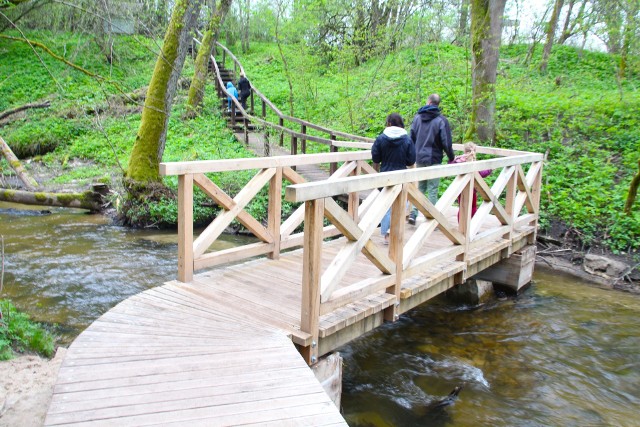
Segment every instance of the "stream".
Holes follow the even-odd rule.
[[[493,301],[480,306],[454,305],[439,297],[339,349],[344,359],[342,411],[350,426],[640,426],[638,419],[640,404],[640,296],[603,289],[560,274],[536,272],[532,285],[522,295]],[[39,210],[0,202],[0,234],[4,240],[4,285],[0,297],[11,299],[18,308],[29,313],[33,319],[45,323],[58,337],[59,344],[66,346],[90,323],[119,302],[142,291],[174,279],[177,271],[177,235],[176,231],[136,230],[112,225],[107,217],[60,209]],[[435,409],[432,405],[458,386],[464,387],[453,405]],[[246,237],[225,235],[216,248],[230,247],[247,242]]]

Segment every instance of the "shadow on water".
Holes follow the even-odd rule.
[[[454,306],[441,298],[403,315],[398,322],[386,325],[340,349],[345,361],[342,402],[345,417],[351,426],[634,426],[640,401],[640,334],[637,327],[640,304],[638,296],[600,289],[560,276],[536,275],[533,286],[519,297],[493,301],[478,307]],[[464,388],[453,405],[430,411],[429,406],[445,396],[456,386],[463,384]]]

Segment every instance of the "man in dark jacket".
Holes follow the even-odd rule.
[[[241,103],[242,107],[246,110],[246,100],[250,97],[251,93],[251,86],[249,81],[246,77],[244,73],[241,73],[241,76],[238,82],[238,89]]]
[[[427,105],[420,108],[414,118],[411,127],[411,139],[415,145],[416,151],[416,161],[417,167],[426,167],[434,165],[438,165],[442,163],[443,153],[446,153],[449,161],[453,161],[454,157],[452,146],[452,141],[451,132],[448,120],[442,115],[439,106],[441,97],[437,94],[433,94],[428,97]],[[436,204],[438,197],[439,178],[419,182],[419,190],[426,194],[431,203]],[[414,207],[410,215],[409,220],[409,224],[415,224],[418,212],[418,208]]]

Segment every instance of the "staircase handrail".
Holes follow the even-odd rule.
[[[252,90],[278,117],[280,119],[295,123],[323,132],[327,133],[331,136],[339,137],[356,141],[372,143],[373,139],[371,138],[355,135],[327,128],[302,119],[286,115],[279,110],[268,98],[252,85]],[[216,46],[220,47],[232,60],[242,73],[246,74],[242,65],[234,54],[226,47],[217,41]],[[331,144],[332,139],[327,139],[321,138],[325,141],[316,141]],[[302,135],[292,130],[285,133],[295,134]],[[305,139],[313,140],[309,135],[304,134]],[[279,126],[272,123],[270,124],[273,126]],[[217,76],[219,77],[219,72],[217,72]]]

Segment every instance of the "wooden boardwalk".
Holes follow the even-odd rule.
[[[291,426],[346,426],[339,412],[288,337],[278,328],[248,318],[215,293],[195,283],[191,285],[169,283],[136,295],[121,303],[97,320],[75,340],[68,350],[60,370],[45,425],[106,425],[129,426],[157,425],[224,426],[230,425]]]

